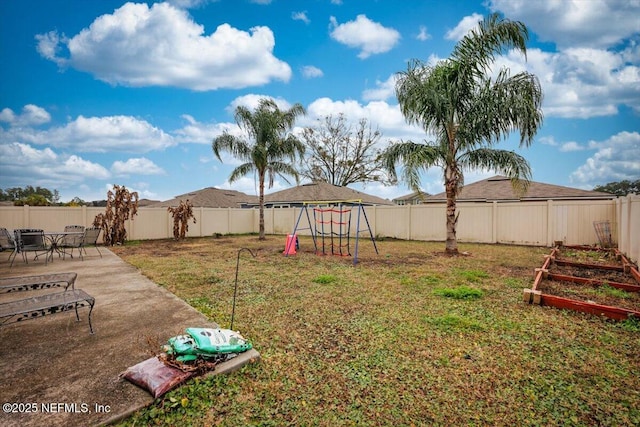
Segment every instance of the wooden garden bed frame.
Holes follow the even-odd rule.
[[[561,242],[557,242],[549,255],[545,255],[545,260],[541,268],[535,268],[535,279],[531,289],[524,289],[523,301],[530,304],[546,305],[562,309],[568,309],[607,317],[614,320],[625,320],[631,317],[640,318],[640,311],[576,300],[544,293],[539,289],[542,280],[552,280],[570,282],[588,285],[605,285],[631,292],[640,292],[640,273],[635,265],[616,249],[606,249],[587,246],[564,246]],[[623,272],[630,275],[637,284],[633,284],[599,280],[552,273],[548,270],[552,264],[571,266],[575,268],[612,270]],[[566,249],[592,251],[601,251],[611,253],[620,264],[596,264],[575,262],[557,259],[561,249]]]

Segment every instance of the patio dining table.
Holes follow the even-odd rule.
[[[22,236],[38,235],[42,234],[48,243],[48,249],[45,253],[48,261],[50,259],[53,263],[53,256],[55,251],[60,256],[64,251],[61,246],[65,238],[69,236],[76,236],[81,239],[84,234],[83,232],[75,231],[45,231],[43,232],[34,233],[28,232],[22,233]],[[34,259],[36,259],[42,254],[37,254]]]
[[[65,238],[71,236],[77,236],[77,238],[82,239],[84,233],[79,231],[45,231],[43,234],[48,241],[50,248],[48,256],[50,256],[51,262],[53,262],[53,255],[55,251],[58,255],[63,254],[64,250],[61,246],[63,243]]]

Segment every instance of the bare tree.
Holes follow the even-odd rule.
[[[383,167],[380,158],[380,151],[376,146],[382,135],[380,131],[373,129],[366,118],[361,119],[354,130],[347,122],[346,117],[342,113],[335,117],[331,115],[327,116],[314,128],[309,127],[304,129],[302,139],[306,146],[306,151],[311,154],[305,158],[301,175],[313,181],[319,181],[341,186],[357,183],[380,182],[384,184],[394,183]]]

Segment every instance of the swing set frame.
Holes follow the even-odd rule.
[[[309,230],[313,241],[315,253],[319,255],[329,255],[327,245],[331,250],[331,255],[346,256],[351,256],[350,243],[352,236],[352,221],[353,209],[357,207],[357,213],[355,229],[355,243],[353,259],[353,265],[358,263],[359,238],[361,233],[368,231],[370,239],[377,255],[379,253],[366,213],[361,200],[333,200],[329,201],[307,201],[303,203],[291,236],[297,236],[297,231]],[[291,245],[297,245],[297,237],[288,240],[284,253],[286,257],[290,254],[292,249]],[[299,227],[304,214],[306,218],[308,227]],[[366,224],[366,228],[360,229],[362,217]],[[312,208],[313,223],[308,209]],[[325,213],[329,213],[329,220],[325,220]],[[320,252],[319,246],[321,242],[322,247]]]

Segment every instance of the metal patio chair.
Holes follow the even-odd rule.
[[[21,253],[24,261],[28,264],[27,252],[34,252],[36,260],[40,254],[45,254],[45,265],[47,264],[49,255],[52,247],[49,245],[42,229],[17,229],[15,232],[15,240],[17,248],[17,252]]]
[[[14,259],[17,254],[17,246],[15,240],[6,228],[0,228],[0,251],[6,251],[11,250],[13,253],[9,255],[9,260],[12,264]]]
[[[81,248],[83,241],[84,237],[85,227],[80,225],[67,225],[64,229],[64,233],[78,233],[76,234],[64,234],[59,242],[56,247],[63,253],[63,260],[67,253],[73,258],[73,250],[78,248],[82,260],[82,255]]]
[[[87,255],[86,248],[87,246],[91,246],[95,247],[99,254],[102,259],[101,253],[98,248],[97,243],[98,238],[102,228],[96,227],[87,227],[85,230],[84,236],[80,249],[79,247],[80,252],[84,250],[85,255]]]

